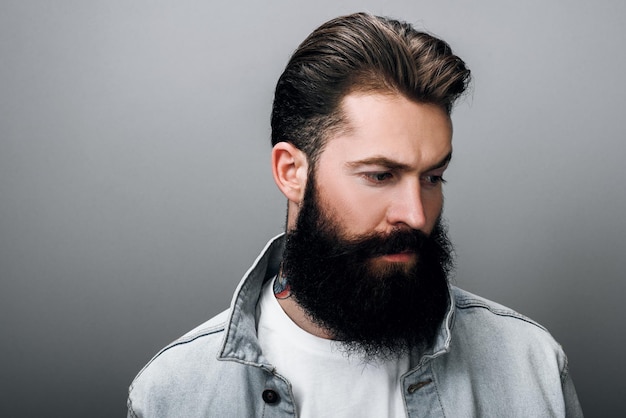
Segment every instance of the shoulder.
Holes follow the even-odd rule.
[[[227,323],[230,312],[230,309],[229,308],[186,333],[182,336],[165,347],[161,352],[163,352],[176,346],[187,345],[199,339],[216,337],[220,337],[224,331]]]
[[[451,291],[453,307],[449,328],[449,344],[445,353],[434,359],[432,366],[440,393],[447,394],[444,401],[452,416],[465,416],[473,410],[475,416],[502,416],[502,411],[507,411],[507,416],[565,416],[567,411],[574,416],[579,416],[579,406],[568,371],[567,359],[561,347],[544,326],[510,308],[452,286]]]
[[[483,354],[487,354],[493,358],[499,357],[506,361],[524,361],[534,363],[538,362],[546,366],[549,364],[559,370],[561,374],[567,373],[567,359],[560,345],[544,326],[524,315],[510,308],[458,288],[453,287],[452,291],[455,305],[452,344],[457,346],[458,350],[465,351],[458,345],[465,345],[473,350]]]
[[[229,309],[214,317],[183,335],[163,348],[144,366],[134,379],[129,388],[129,410],[132,402],[143,403],[158,397],[153,395],[157,392],[184,392],[190,389],[185,387],[196,381],[198,375],[213,373],[217,362],[217,354],[222,343],[227,321],[229,316]]]
[[[139,373],[130,385],[127,404],[129,417],[170,416],[183,416],[187,417],[202,416],[257,416],[253,412],[264,405],[260,392],[266,379],[261,368],[250,367],[243,362],[220,357],[230,319],[230,311],[225,311],[182,336],[159,351]],[[258,392],[259,396],[255,401],[241,403],[241,399],[249,399]]]
[[[135,379],[136,380],[142,376],[149,369],[154,369],[154,364],[162,365],[166,365],[171,362],[175,362],[177,367],[181,367],[181,361],[183,364],[189,362],[184,360],[199,355],[204,355],[208,352],[216,353],[218,347],[222,340],[230,310],[226,310],[186,333],[163,348],[144,366]],[[216,350],[210,350],[213,346]]]
[[[522,314],[512,309],[505,306],[469,292],[456,287],[452,287],[452,294],[455,302],[456,314],[462,317],[474,315],[484,317],[483,319],[499,320],[508,318],[512,319],[511,325],[520,325],[527,324],[531,326],[547,332],[546,328],[535,321]]]

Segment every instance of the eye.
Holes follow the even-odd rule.
[[[388,181],[392,179],[393,178],[393,174],[389,172],[374,172],[370,173],[366,173],[364,174],[366,178],[370,181],[374,183],[383,183]]]
[[[423,177],[423,182],[428,185],[434,186],[440,184],[445,184],[446,180],[440,175],[427,175]]]

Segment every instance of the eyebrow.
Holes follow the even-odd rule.
[[[366,165],[377,165],[391,170],[408,171],[412,168],[407,164],[392,160],[386,157],[380,156],[373,157],[351,162],[347,162],[346,165],[350,168],[357,168]],[[452,152],[449,152],[442,160],[425,170],[423,171],[426,172],[441,168],[447,165],[450,161],[452,157]]]
[[[450,151],[440,162],[435,164],[426,170],[425,169],[426,172],[438,169],[446,166],[451,161],[452,157],[452,151]]]

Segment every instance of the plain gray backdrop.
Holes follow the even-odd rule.
[[[4,417],[78,416],[105,417],[124,416],[127,385],[157,349],[228,306],[233,289],[266,240],[283,230],[286,204],[271,180],[269,116],[274,85],[292,50],[320,23],[341,14],[362,10],[400,18],[447,40],[474,72],[473,92],[453,111],[455,156],[445,185],[446,215],[458,253],[455,284],[523,312],[548,327],[567,352],[583,408],[589,417],[618,416],[625,391],[624,279],[626,222],[624,98],[626,3],[620,0],[518,0],[272,1],[256,2],[73,0],[1,0],[0,5],[0,379],[0,415]]]

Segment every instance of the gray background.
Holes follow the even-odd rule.
[[[584,409],[589,417],[617,416],[625,390],[623,279],[626,223],[624,113],[626,58],[624,50],[626,3],[620,0],[528,1],[286,1],[246,2],[168,1],[1,0],[0,5],[0,371],[0,415],[4,417],[69,416],[124,416],[126,389],[136,372],[161,346],[228,306],[234,287],[267,239],[283,229],[285,203],[271,180],[269,164],[269,116],[274,84],[294,47],[316,26],[335,15],[362,10],[402,18],[447,40],[467,62],[476,77],[472,94],[455,110],[455,155],[446,186],[446,212],[458,254],[457,285],[518,309],[547,326],[565,348]]]

